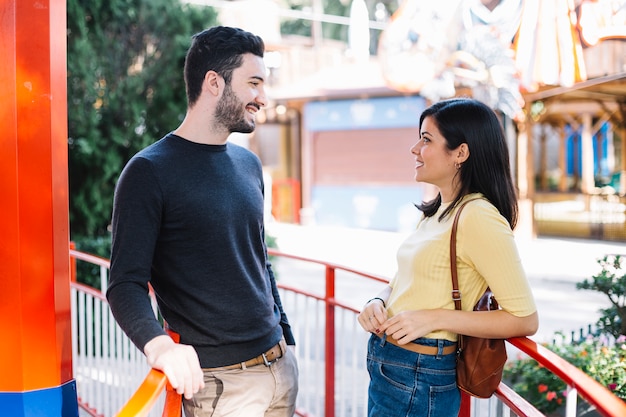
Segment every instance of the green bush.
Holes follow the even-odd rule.
[[[271,248],[275,249],[278,249],[278,246],[276,237],[271,235],[266,232],[265,236],[265,240],[266,246],[269,250]],[[278,271],[276,265],[278,261],[278,257],[277,257],[273,255],[268,256],[272,266],[272,271],[276,280],[278,281],[279,277],[278,275]]]
[[[622,400],[626,401],[626,336],[620,336],[614,346],[596,346],[596,348],[590,351],[587,368],[585,372],[610,390]]]
[[[555,342],[543,345],[559,356],[578,368],[606,387],[622,400],[626,400],[626,336],[620,336],[612,346],[608,346],[606,337],[591,335],[581,342],[577,343]],[[503,379],[514,390],[544,414],[556,413],[565,403],[567,385],[550,371],[532,359],[525,357],[509,362],[505,367]]]
[[[79,237],[73,240],[76,250],[101,257],[106,259],[110,259],[110,254],[111,240],[110,235],[92,238],[88,237]],[[76,265],[77,282],[90,286],[97,289],[101,287],[100,267],[96,265],[83,261],[77,260]]]
[[[597,261],[601,267],[601,271],[597,274],[592,276],[590,280],[586,279],[576,285],[577,289],[593,290],[605,294],[608,298],[611,304],[609,308],[600,310],[601,316],[597,323],[599,330],[604,333],[612,335],[617,338],[621,335],[626,335],[626,273],[622,266],[623,255],[607,255]]]
[[[611,391],[618,397],[626,401],[626,277],[622,265],[623,255],[607,255],[597,261],[601,268],[598,273],[576,285],[577,289],[591,290],[601,292],[607,296],[612,306],[608,308],[600,310],[601,316],[597,323],[598,331],[579,342],[566,342],[563,334],[559,333],[560,341],[544,345],[552,351],[596,380]],[[518,393],[545,414],[555,413],[564,406],[567,385],[548,370],[531,358],[520,358],[507,364],[504,373],[504,380]],[[609,338],[614,339],[615,343],[610,343]]]

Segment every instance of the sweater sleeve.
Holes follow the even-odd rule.
[[[270,278],[272,290],[272,294],[274,299],[275,304],[278,308],[280,312],[280,322],[287,345],[295,345],[295,339],[290,325],[286,314],[284,311],[273,271],[269,260],[266,265],[268,273]]]
[[[136,346],[143,351],[145,344],[157,336],[165,334],[161,324],[155,316],[149,295],[149,285],[153,253],[160,225],[161,209],[161,200],[156,180],[153,175],[149,162],[141,158],[133,158],[124,169],[117,184],[114,200],[112,223],[112,245],[110,279],[107,296],[113,315],[120,326]]]

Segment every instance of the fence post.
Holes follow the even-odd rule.
[[[461,403],[459,413],[458,412],[458,417],[470,417],[471,415],[471,396],[461,391]]]
[[[70,257],[69,263],[70,265],[70,281],[74,283],[78,282],[77,281],[77,262],[75,257],[71,256]],[[76,246],[75,242],[71,241],[70,240],[69,246],[70,250],[76,250]]]
[[[325,281],[326,285],[325,306],[326,304],[325,327],[325,378],[326,382],[325,397],[325,417],[334,417],[335,415],[335,331],[335,270],[331,265],[326,265],[326,277]]]

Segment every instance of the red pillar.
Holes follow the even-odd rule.
[[[0,232],[0,415],[23,416],[78,416],[76,382],[72,379],[69,273],[68,179],[67,162],[66,15],[66,0],[0,0],[0,95],[2,103],[0,109]]]

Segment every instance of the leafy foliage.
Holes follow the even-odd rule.
[[[602,293],[606,295],[611,303],[611,307],[601,310],[601,316],[597,324],[598,328],[602,331],[617,337],[621,335],[626,335],[626,273],[622,264],[624,257],[623,255],[607,255],[597,261],[601,267],[601,271],[597,274],[592,276],[591,280],[586,279],[576,285],[577,289],[594,290]]]
[[[607,255],[598,260],[600,271],[589,279],[584,280],[575,286],[579,289],[599,291],[609,298],[612,307],[601,310],[602,315],[597,324],[598,330],[596,335],[591,335],[579,342],[556,342],[545,346],[562,358],[574,365],[606,387],[621,399],[626,400],[626,277],[622,265],[623,255]],[[505,382],[509,383],[513,389],[542,412],[547,414],[556,412],[564,404],[567,385],[551,372],[530,358],[520,358],[507,364],[504,373]],[[559,332],[556,336],[564,337]],[[610,339],[616,339],[614,344]]]
[[[76,267],[76,280],[81,283],[92,287],[98,289],[102,288],[101,277],[101,271],[99,266],[86,261],[76,260],[75,269]],[[75,242],[75,248],[82,252],[98,256],[107,259],[110,257],[110,240],[109,236],[100,236],[102,237],[90,238],[84,238],[77,242]]]
[[[157,140],[180,122],[186,112],[186,99],[182,72],[184,56],[193,34],[216,23],[216,15],[212,8],[183,5],[175,0],[67,0],[68,81],[68,128],[70,199],[70,222],[72,239],[78,241],[87,237],[97,240],[108,235],[107,228],[110,220],[115,183],[125,163],[138,150]]]
[[[140,149],[157,140],[181,122],[187,109],[182,71],[184,56],[193,34],[217,23],[217,14],[214,8],[181,3],[177,0],[67,0],[68,88],[68,128],[71,238],[75,241],[107,237],[116,180],[124,164]],[[281,33],[311,36],[311,21],[304,19],[291,19],[283,21]],[[350,0],[321,0],[322,12],[330,15],[349,16]],[[324,22],[322,37],[347,41],[347,26]],[[281,0],[281,7],[302,10],[310,6],[310,0]],[[377,4],[382,3],[391,11],[397,7],[396,0],[366,0],[372,17]]]
[[[602,384],[623,400],[626,400],[626,337],[622,336],[612,345],[607,344],[606,337],[598,336],[590,336],[579,343],[554,343],[545,346]],[[520,358],[515,361],[509,362],[505,368],[503,378],[516,392],[530,402],[540,411],[546,414],[554,413],[565,404],[567,385],[557,377],[553,373],[537,363],[534,359],[526,358]],[[580,404],[584,406],[584,400]]]

